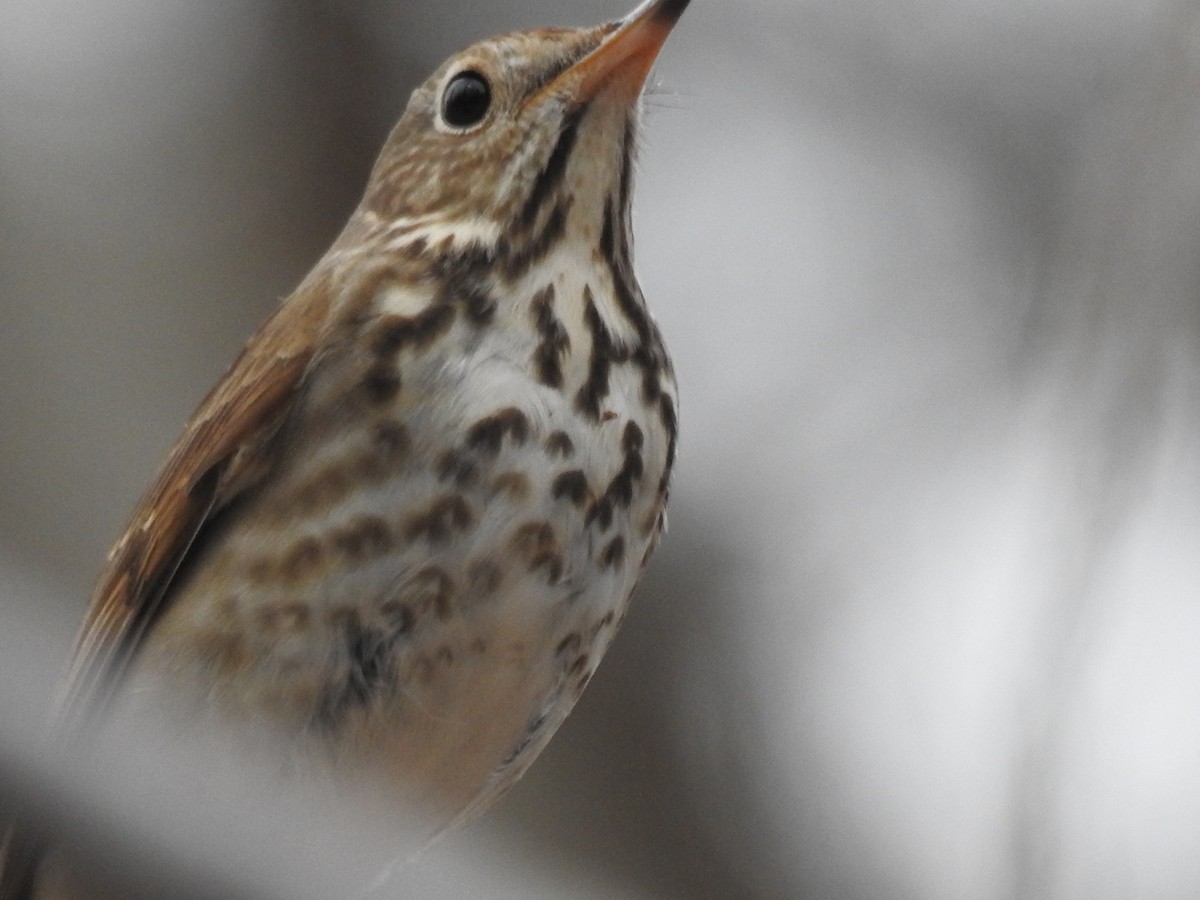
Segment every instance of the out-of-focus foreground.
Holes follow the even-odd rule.
[[[1200,228],[1200,8],[1191,2],[854,0],[695,1],[666,49],[648,111],[635,220],[640,279],[673,349],[682,391],[682,435],[670,531],[617,642],[576,712],[527,778],[487,819],[439,844],[377,895],[467,896],[481,884],[499,896],[647,897],[1194,898],[1200,880]],[[470,4],[267,0],[236,5],[139,0],[9,0],[0,18],[0,804],[39,802],[100,859],[165,859],[158,877],[193,883],[197,895],[278,897],[329,896],[354,859],[316,838],[332,827],[247,792],[211,792],[160,763],[58,763],[37,751],[38,724],[102,556],[187,415],[252,330],[316,259],[354,205],[373,157],[415,83],[451,51],[487,33],[543,24],[590,24],[625,12],[607,0]],[[229,795],[246,800],[240,833],[223,834]],[[246,834],[272,834],[260,852],[237,854]],[[305,868],[282,875],[299,842]],[[139,752],[177,757],[152,741]]]

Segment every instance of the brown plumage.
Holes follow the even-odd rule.
[[[633,276],[628,219],[638,97],[649,67],[688,0],[652,0],[621,21],[589,30],[547,29],[486,40],[451,58],[415,93],[374,168],[362,203],[333,247],[256,335],[195,413],[105,564],[79,637],[62,704],[59,732],[75,740],[113,711],[152,713],[185,723],[197,713],[269,732],[280,753],[305,771],[390,784],[431,831],[481,811],[519,777],[573,705],[613,635],[637,578],[661,532],[676,438],[675,387],[666,351]],[[18,842],[20,861],[0,875],[0,899],[27,896],[36,846]]]

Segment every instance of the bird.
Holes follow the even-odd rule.
[[[642,96],[649,72],[689,0],[647,0],[625,17],[594,28],[546,28],[485,39],[447,59],[413,94],[372,169],[361,202],[332,246],[262,326],[194,413],[105,562],[75,646],[57,718],[57,732],[78,741],[117,709],[183,722],[220,722],[259,736],[294,770],[352,783],[381,783],[435,832],[469,820],[487,808],[522,775],[576,703],[624,617],[632,590],[663,535],[678,433],[678,395],[672,363],[633,271],[630,213]],[[13,839],[0,887],[2,900],[33,896],[37,856]]]

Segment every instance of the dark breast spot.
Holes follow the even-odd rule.
[[[314,472],[292,490],[286,493],[279,505],[281,516],[290,520],[298,515],[326,509],[345,497],[353,490],[354,486],[346,470],[339,461]]]
[[[317,467],[300,468],[296,479],[283,487],[270,506],[270,514],[274,520],[293,521],[304,515],[327,510],[359,491],[395,476],[409,456],[411,442],[403,425],[394,421],[384,421],[375,424],[369,440],[360,447],[356,446]]]
[[[309,579],[320,570],[324,557],[324,550],[318,538],[309,536],[299,540],[286,552],[279,566],[279,573],[286,582],[295,584]]]
[[[396,397],[402,387],[399,373],[391,362],[377,362],[368,368],[362,380],[362,388],[369,402],[376,404],[382,404],[390,402]]]
[[[557,430],[548,435],[545,441],[545,447],[547,454],[564,458],[571,458],[574,454],[575,450],[574,445],[570,437],[563,431]]]
[[[627,508],[631,505],[634,492],[634,485],[643,473],[643,464],[641,454],[628,454],[622,468],[609,484],[607,494],[615,505]]]
[[[589,508],[585,517],[585,525],[597,524],[601,530],[606,530],[611,526],[613,518],[613,506],[611,498],[606,493],[595,500]]]
[[[559,657],[576,653],[579,649],[582,641],[581,636],[578,632],[572,632],[561,640],[557,646],[554,654]]]
[[[527,556],[546,548],[554,547],[557,543],[552,525],[546,521],[524,523],[514,531],[510,542],[516,550],[523,555]]]
[[[591,504],[585,517],[585,524],[590,525],[596,522],[603,531],[611,525],[616,508],[627,508],[631,506],[637,482],[641,479],[644,472],[644,464],[642,452],[644,437],[642,430],[635,422],[629,421],[623,431],[622,442],[624,457],[621,468],[609,483],[601,495]]]
[[[464,454],[454,450],[446,450],[435,459],[434,470],[440,482],[451,481],[460,488],[467,488],[475,484],[478,479],[478,468],[473,460]]]
[[[642,430],[635,421],[630,420],[627,424],[623,434],[622,443],[623,450],[627,454],[641,451],[643,447],[644,438]]]
[[[590,286],[585,286],[583,298],[584,304],[584,321],[591,334],[591,350],[588,366],[588,376],[576,395],[575,404],[577,410],[594,421],[600,421],[600,406],[609,391],[609,378],[614,355],[613,342],[596,307]]]
[[[632,360],[642,371],[641,395],[643,402],[649,405],[654,403],[661,393],[662,376],[666,365],[664,357],[659,353],[652,351],[648,345],[643,345],[633,353]]]
[[[530,304],[531,314],[535,323],[540,326],[547,314],[553,315],[553,306],[556,294],[556,289],[553,283],[546,285],[536,292]]]
[[[515,407],[508,407],[480,420],[469,429],[466,439],[467,446],[484,454],[493,456],[498,454],[506,435],[518,446],[523,445],[528,438],[529,422],[525,414]]]
[[[347,561],[359,562],[385,555],[393,548],[394,538],[390,526],[380,517],[373,515],[361,515],[346,525],[334,531],[330,539],[333,550]]]
[[[575,506],[583,506],[590,495],[590,491],[585,473],[580,468],[560,473],[554,480],[552,484],[552,496],[556,499],[568,498]]]
[[[373,353],[382,359],[389,360],[402,349],[409,347],[421,350],[446,331],[453,323],[455,312],[451,305],[444,303],[434,303],[421,312],[413,316],[385,315],[375,324],[370,345]]]
[[[434,565],[424,567],[404,583],[386,600],[379,606],[381,619],[386,624],[388,632],[397,636],[407,635],[429,618],[444,622],[450,618],[454,610],[456,594],[455,582],[445,570]]]
[[[623,536],[617,535],[606,546],[602,552],[600,559],[600,564],[602,568],[610,569],[619,567],[624,560],[625,552],[625,544]]]
[[[541,571],[549,584],[557,583],[562,576],[564,569],[564,559],[554,529],[548,521],[526,523],[520,526],[513,532],[510,543],[516,553],[525,561],[528,571],[532,572]]]
[[[446,570],[436,565],[426,565],[402,589],[401,595],[405,603],[412,608],[418,621],[430,615],[439,621],[446,621],[451,617],[456,590],[454,580]]]
[[[474,521],[474,515],[466,499],[456,494],[447,494],[433,501],[426,510],[410,517],[405,524],[405,538],[410,541],[424,539],[432,543],[443,543],[451,537],[468,529]]]
[[[554,585],[561,579],[564,568],[564,561],[562,555],[556,551],[547,551],[538,554],[529,561],[529,572],[542,571],[548,584]]]
[[[532,717],[526,726],[526,731],[505,759],[501,762],[496,771],[501,771],[513,763],[533,741],[545,724],[546,716],[545,712],[539,712]]]
[[[536,294],[531,303],[531,315],[539,336],[539,342],[533,353],[532,361],[536,377],[541,383],[554,388],[560,388],[563,383],[562,361],[571,344],[565,328],[555,314],[553,306],[555,295],[554,284],[548,284]]]
[[[398,462],[406,458],[411,449],[411,439],[406,428],[400,421],[388,421],[378,422],[375,427],[373,436],[375,445],[383,459],[391,463]]]

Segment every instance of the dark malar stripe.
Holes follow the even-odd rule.
[[[501,255],[504,261],[505,274],[509,280],[516,280],[526,273],[531,266],[542,259],[558,242],[564,236],[568,213],[573,200],[572,196],[565,196],[560,198],[548,216],[545,225],[536,237],[524,238],[524,243],[520,243],[510,249],[505,247]]]
[[[393,357],[406,346],[422,349],[441,335],[452,325],[455,314],[454,307],[443,303],[434,303],[414,316],[384,315],[373,328],[372,351],[376,356],[386,359]]]
[[[606,206],[600,245],[602,257],[615,267],[623,261],[623,268],[629,269],[630,245],[624,224],[628,220],[633,177],[634,138],[632,128],[627,125],[622,144],[622,165],[617,190],[615,208],[611,199]]]
[[[440,305],[453,308],[460,307],[464,310],[468,321],[477,326],[487,325],[494,317],[498,304],[485,285],[487,277],[491,271],[494,258],[487,248],[473,243],[463,248],[440,254],[434,257],[430,265],[428,277],[438,283],[439,287],[435,302]]]
[[[466,311],[468,319],[475,324],[480,326],[488,324],[494,317],[497,309],[497,301],[482,284],[468,282],[463,285],[460,294],[460,300]]]
[[[616,196],[610,197],[605,207],[599,250],[609,270],[618,307],[633,328],[642,346],[653,341],[654,329],[636,289],[630,257],[630,244],[626,226],[628,219],[633,177],[634,129],[627,124],[622,145],[622,165]]]
[[[440,282],[459,281],[475,278],[481,273],[486,273],[492,261],[493,257],[489,248],[479,242],[471,242],[465,246],[451,248],[445,251],[427,254],[429,267],[428,274],[430,278]]]
[[[520,213],[518,221],[525,230],[531,230],[542,208],[549,199],[558,193],[564,179],[570,156],[577,139],[579,126],[588,108],[586,104],[566,115],[558,140],[544,168],[535,181],[533,188]]]
[[[642,302],[637,296],[628,255],[628,243],[624,233],[624,215],[611,200],[606,205],[600,248],[603,257],[609,270],[618,307],[633,328],[640,342],[644,344],[651,338],[652,332],[650,321]]]
[[[606,202],[599,247],[600,255],[611,267],[614,263],[615,257],[615,236],[617,229],[616,216],[611,202]]]

